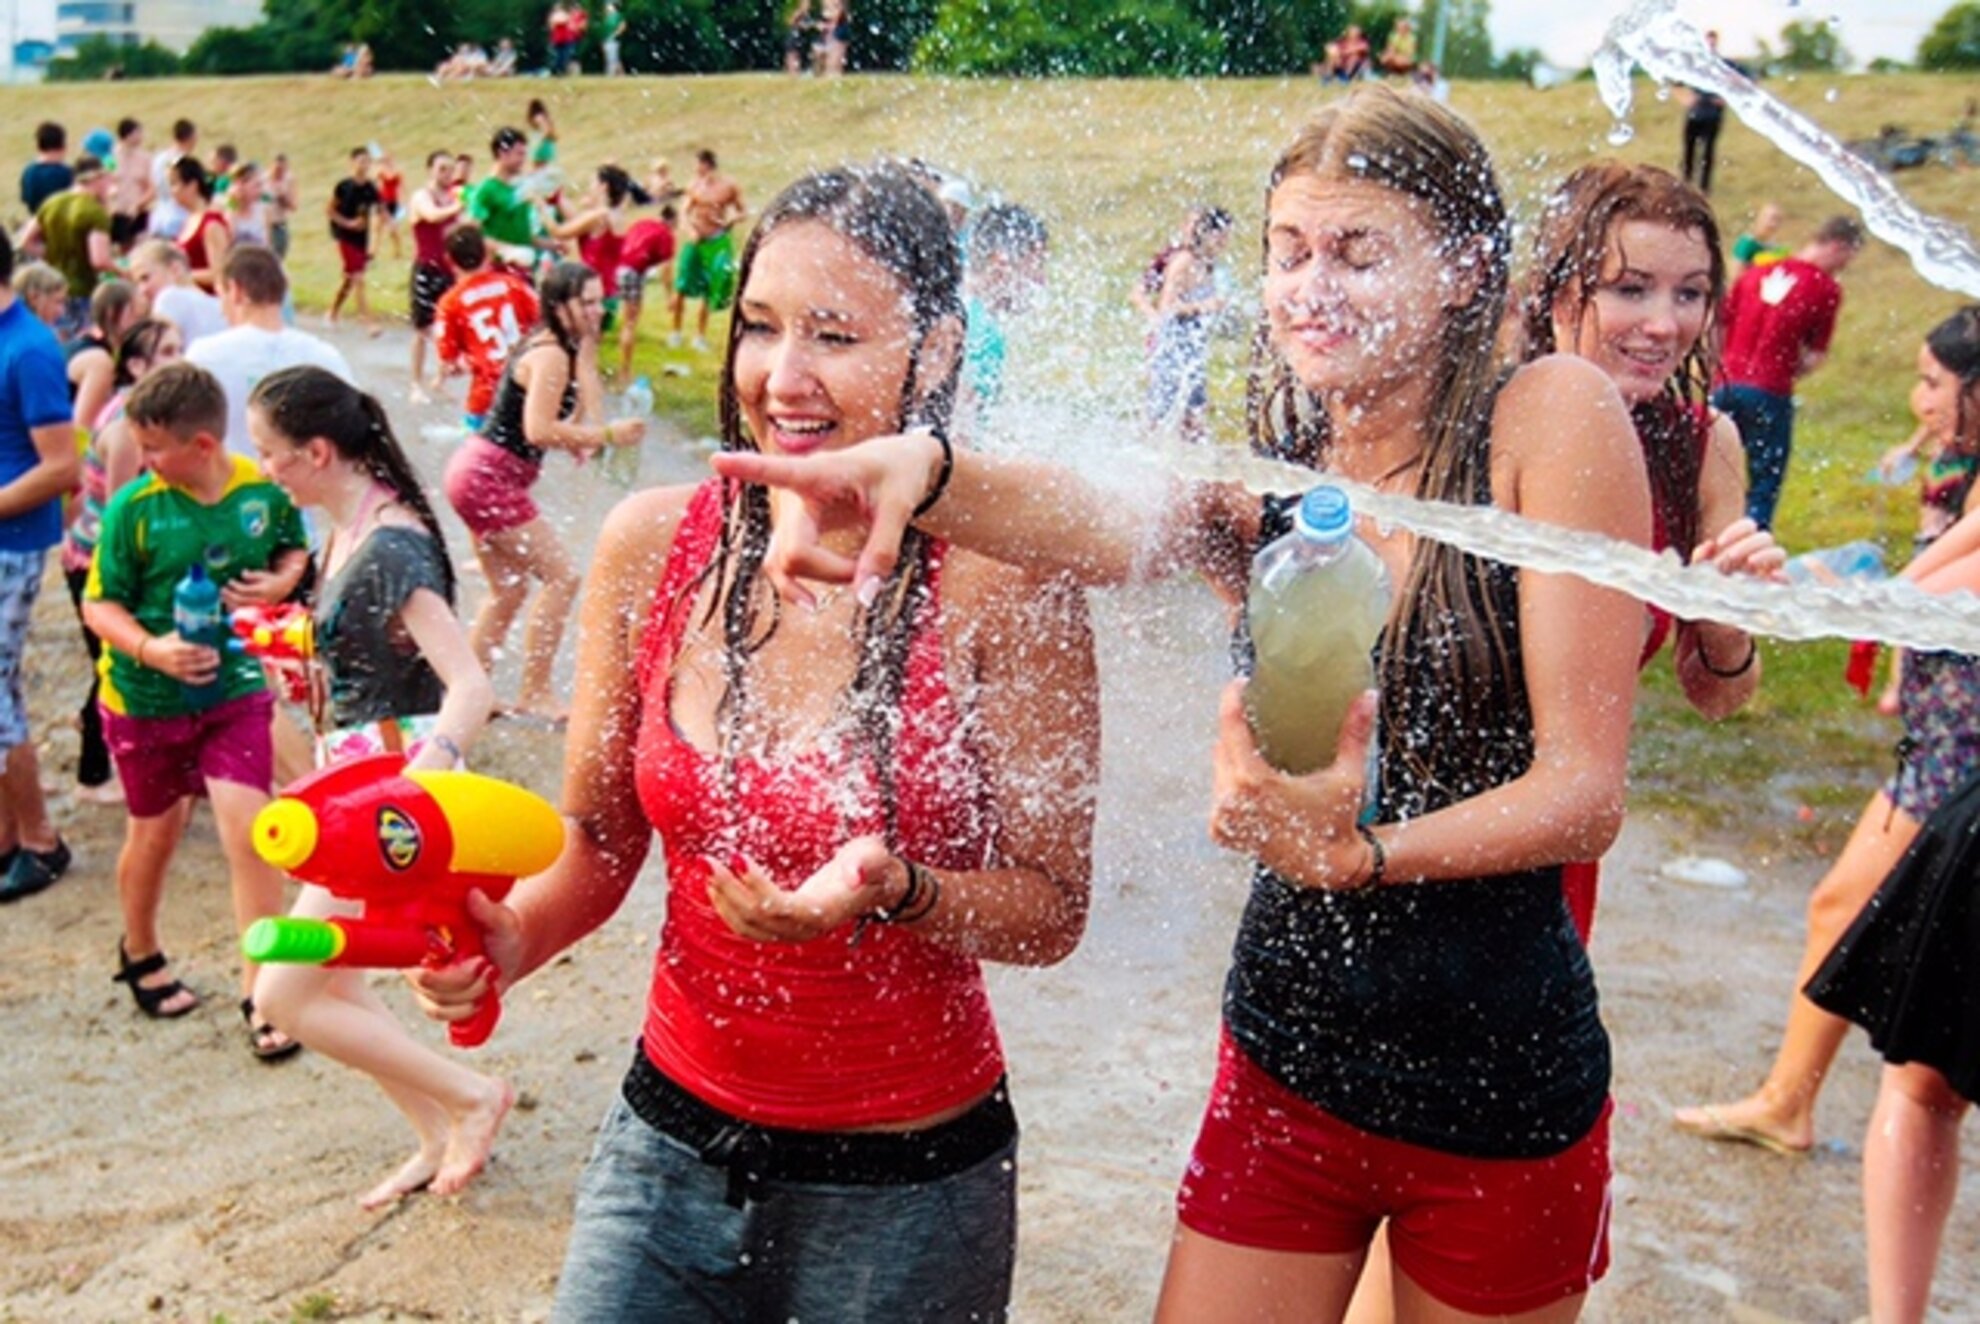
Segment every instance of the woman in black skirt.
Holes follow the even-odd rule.
[[[1867,1234],[1871,1318],[1883,1324],[1923,1320],[1944,1228],[1954,1202],[1960,1170],[1959,1131],[1967,1111],[1980,1092],[1980,776],[1952,796],[1922,827],[1918,838],[1804,990],[1816,1005],[1864,1026],[1887,1063],[1864,1143],[1864,1199]]]

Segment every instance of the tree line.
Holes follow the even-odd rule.
[[[1350,23],[1358,24],[1378,51],[1398,18],[1413,18],[1425,60],[1441,21],[1444,75],[1455,78],[1526,78],[1542,57],[1532,49],[1495,52],[1488,29],[1489,0],[1423,0],[1420,6],[1395,0],[853,0],[852,68],[971,76],[1267,76],[1303,72]],[[504,35],[516,44],[525,70],[548,63],[545,0],[265,0],[264,20],[252,28],[211,28],[182,57],[154,43],[130,47],[94,37],[48,67],[51,80],[291,72],[329,69],[349,43],[367,43],[378,70],[430,71],[464,41],[491,47]],[[640,73],[710,73],[777,68],[794,0],[619,0],[627,24],[622,43],[627,68]],[[1927,70],[1980,68],[1980,0],[1958,0],[1920,43],[1918,65]],[[1808,21],[1784,30],[1784,67],[1841,68],[1849,57],[1828,25]],[[583,58],[593,70],[601,66],[594,23]]]

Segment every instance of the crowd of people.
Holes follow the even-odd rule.
[[[28,738],[20,656],[47,549],[57,545],[96,671],[77,778],[126,810],[116,974],[144,1016],[176,1019],[201,1005],[164,952],[166,877],[194,800],[212,805],[240,928],[284,908],[284,881],[247,843],[270,790],[314,763],[385,750],[422,769],[459,767],[498,710],[563,732],[565,854],[500,901],[472,898],[487,955],[408,976],[428,1016],[454,1022],[556,958],[617,911],[659,836],[669,898],[633,1059],[580,1181],[556,1317],[991,1319],[1006,1313],[1017,1246],[1018,1124],[981,962],[1048,966],[1076,948],[1089,910],[1100,688],[1084,589],[1171,576],[1204,580],[1233,608],[1233,656],[1250,668],[1242,612],[1253,553],[1292,527],[1293,503],[1193,479],[1129,510],[1075,468],[974,445],[1006,387],[1007,330],[1046,289],[1046,223],[918,160],[808,172],[754,213],[708,149],[677,188],[665,163],[565,177],[550,108],[492,132],[490,172],[471,185],[460,153],[436,147],[410,197],[411,391],[471,379],[442,494],[469,534],[487,591],[463,623],[442,524],[381,403],[331,346],[290,324],[283,252],[299,196],[286,164],[199,157],[190,121],[156,154],[127,120],[107,161],[37,130],[30,223],[0,253],[0,783],[1,900],[30,898],[71,868]],[[1574,1318],[1609,1260],[1611,1056],[1586,943],[1598,916],[1598,861],[1621,827],[1636,677],[1667,645],[1684,696],[1708,720],[1749,705],[1763,680],[1755,638],[1728,624],[1678,619],[1575,577],[1533,574],[1365,521],[1359,531],[1398,589],[1373,670],[1327,767],[1295,776],[1267,764],[1246,721],[1241,676],[1222,695],[1209,834],[1254,865],[1215,1036],[1219,1066],[1179,1196],[1157,1319]],[[1315,473],[1653,547],[1726,575],[1779,581],[1788,557],[1769,529],[1790,442],[1775,398],[1822,361],[1860,229],[1836,218],[1784,256],[1761,217],[1737,278],[1704,191],[1657,167],[1599,160],[1558,182],[1522,256],[1485,142],[1436,100],[1374,83],[1327,104],[1270,163],[1245,442]],[[1789,1153],[1810,1147],[1815,1095],[1849,1021],[1866,1023],[1890,1061],[1864,1161],[1874,1318],[1921,1317],[1957,1170],[1958,1124],[1978,1088],[1970,954],[1946,936],[1971,932],[1975,659],[1907,651],[1896,664],[1903,759],[1816,895],[1782,1054],[1754,1097],[1678,1113],[1685,1130]],[[468,1185],[489,1159],[513,1089],[420,1041],[350,972],[242,963],[240,1009],[259,1060],[311,1049],[374,1077],[415,1131],[414,1154],[361,1196],[369,1208]],[[581,566],[533,500],[547,456],[640,445],[646,423],[610,409],[605,344],[616,317],[624,376],[646,280],[671,268],[673,344],[727,308],[713,477],[626,497]],[[1210,444],[1209,341],[1234,306],[1229,211],[1193,207],[1132,292],[1148,322],[1149,388],[1139,426]],[[1924,336],[1911,403],[1942,517],[1905,576],[1929,593],[1980,587],[1980,513],[1966,514],[1980,442],[1980,308],[1964,308]],[[182,637],[173,618],[181,581],[211,577],[229,610],[306,601],[318,630],[304,741],[256,660]],[[329,312],[371,320],[365,283],[396,208],[366,145],[324,200],[342,278]],[[520,690],[501,700],[489,676],[517,616],[525,616]],[[565,706],[553,667],[575,603],[578,669]],[[346,913],[328,893],[305,887],[296,914]]]

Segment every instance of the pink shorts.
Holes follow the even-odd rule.
[[[205,796],[208,781],[225,781],[268,792],[273,776],[271,720],[274,702],[272,695],[262,692],[228,700],[202,712],[170,717],[148,718],[117,714],[103,707],[104,736],[124,788],[128,812],[132,818],[150,818],[169,811],[187,796]]]
[[[539,462],[528,461],[478,435],[470,435],[448,461],[443,481],[446,497],[474,537],[479,538],[522,526],[540,517],[530,491],[542,468]]]
[[[1586,1136],[1565,1151],[1544,1159],[1477,1159],[1381,1138],[1341,1121],[1300,1098],[1260,1069],[1225,1035],[1220,1046],[1219,1072],[1177,1200],[1182,1224],[1216,1241],[1274,1251],[1335,1256],[1363,1250],[1385,1217],[1394,1266],[1443,1304],[1464,1312],[1493,1316],[1534,1311],[1585,1291],[1607,1271],[1609,1188],[1608,1109]]]

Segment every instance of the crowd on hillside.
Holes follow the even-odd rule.
[[[0,244],[0,903],[38,896],[78,866],[43,793],[20,663],[52,547],[97,679],[81,706],[77,799],[124,806],[115,975],[145,1018],[179,1019],[204,1003],[164,949],[171,861],[196,801],[209,802],[241,930],[282,912],[364,933],[348,900],[286,878],[250,845],[272,791],[311,774],[459,773],[495,716],[562,735],[563,853],[504,897],[469,900],[480,953],[408,973],[426,1015],[461,1026],[615,913],[658,840],[668,898],[634,1058],[580,1182],[556,1317],[992,1319],[1007,1313],[1016,1248],[1018,1123],[981,962],[1048,966],[1076,949],[1091,905],[1100,680],[1084,590],[1172,575],[1209,584],[1229,607],[1236,678],[1221,695],[1208,832],[1254,871],[1217,1027],[1218,1072],[1180,1189],[1158,1319],[1574,1317],[1609,1263],[1611,1055],[1590,955],[1603,854],[1621,829],[1637,675],[1665,653],[1689,705],[1713,721],[1750,706],[1763,683],[1759,641],[1731,623],[1681,619],[1570,575],[1534,575],[1306,500],[1180,477],[1162,500],[1123,504],[1082,470],[984,445],[1012,406],[1029,326],[1053,319],[1046,219],[921,159],[811,170],[757,208],[708,147],[678,183],[668,162],[568,164],[547,92],[481,144],[423,143],[416,178],[381,144],[352,145],[339,177],[304,192],[283,153],[260,162],[181,119],[157,146],[134,117],[83,139],[44,122],[20,187],[28,219]],[[1420,73],[1410,32],[1373,55],[1344,35],[1325,67],[1348,81],[1271,162],[1255,306],[1230,271],[1231,212],[1192,205],[1128,294],[1146,322],[1146,405],[1121,428],[1251,451],[1398,495],[1482,508],[1663,551],[1707,572],[1784,585],[1795,567],[1774,532],[1803,381],[1826,361],[1863,229],[1853,218],[1762,215],[1729,246],[1705,190],[1659,167],[1597,159],[1557,179],[1521,248],[1486,143],[1439,100],[1366,76]],[[1959,1124],[1980,1087],[1972,840],[1980,809],[1980,657],[1903,651],[1881,696],[1905,728],[1896,766],[1816,892],[1779,1055],[1753,1095],[1676,1112],[1684,1131],[1791,1155],[1813,1147],[1815,1098],[1850,1023],[1866,1025],[1889,1063],[1863,1155],[1873,1318],[1922,1318],[1958,1171]],[[515,1101],[511,1085],[408,1031],[349,966],[241,962],[239,1009],[251,1055],[275,1063],[307,1048],[373,1076],[416,1134],[413,1154],[360,1197],[371,1209],[473,1182]],[[1395,599],[1367,660],[1376,685],[1317,729],[1335,756],[1314,770],[1274,766],[1254,730],[1245,678],[1276,665],[1255,643],[1255,553],[1354,540]],[[1919,326],[1911,436],[1885,463],[1919,470],[1920,538],[1904,577],[1926,594],[1980,589],[1980,305]],[[650,286],[669,302],[665,354],[716,373],[722,446],[706,482],[629,493],[580,565],[534,497],[551,462],[605,460],[644,443],[638,331]],[[336,347],[296,323],[285,260],[299,243],[328,244],[340,277],[326,316],[381,331],[371,282],[387,251],[407,276],[407,377],[362,381]],[[451,390],[465,388],[437,499],[419,479],[384,401]],[[793,11],[796,69],[843,70],[845,7]],[[267,660],[224,644],[225,627],[307,613],[310,646]],[[1242,437],[1210,391],[1214,343],[1249,336]],[[484,591],[463,620],[441,509],[466,529]],[[552,73],[570,69],[585,10],[552,9]],[[379,817],[378,850],[404,868],[405,824]],[[576,681],[560,688],[556,662],[576,610]]]

